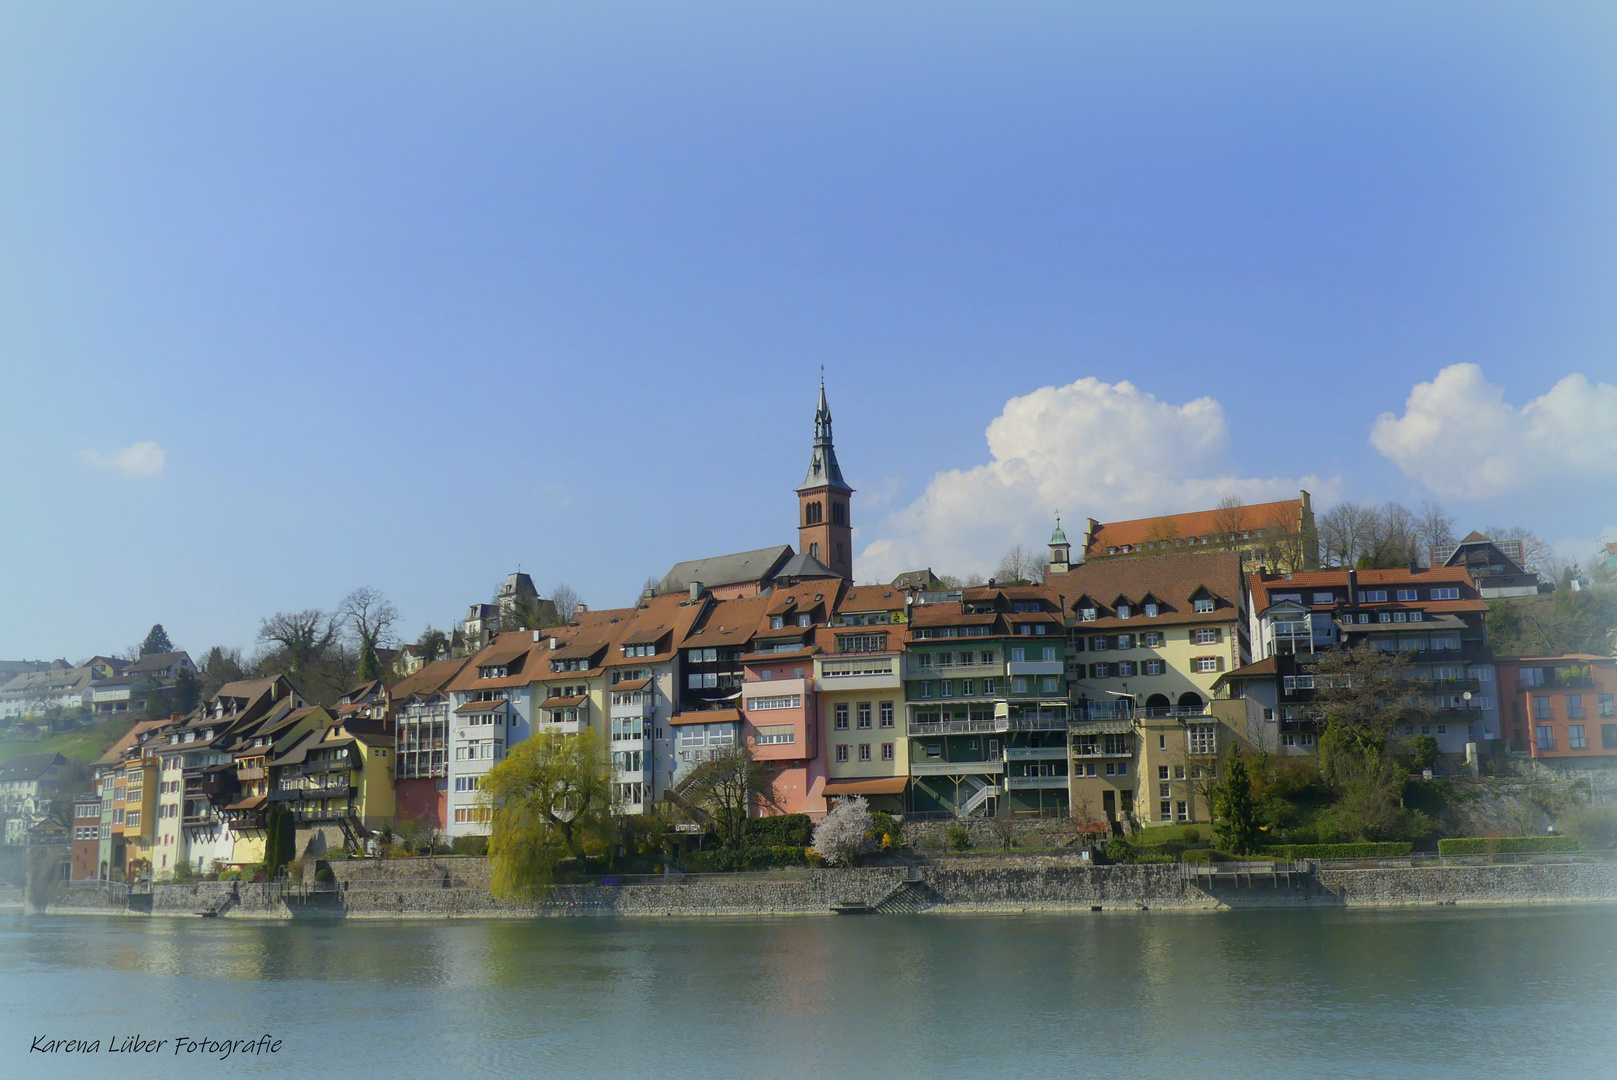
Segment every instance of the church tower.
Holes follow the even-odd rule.
[[[805,480],[797,489],[800,504],[798,552],[813,556],[841,577],[852,581],[852,550],[849,500],[853,490],[844,480],[835,453],[832,435],[832,421],[822,377],[819,402],[814,421],[815,432],[811,460]]]

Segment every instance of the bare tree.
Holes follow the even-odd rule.
[[[1552,549],[1542,538],[1525,527],[1517,526],[1506,527],[1488,526],[1482,531],[1493,541],[1520,541],[1523,555],[1522,564],[1524,569],[1548,577],[1545,563],[1553,554]]]
[[[558,619],[565,624],[575,614],[582,598],[567,582],[559,582],[553,587],[550,599],[555,608]]]
[[[360,652],[392,644],[394,640],[393,628],[402,618],[395,606],[377,589],[366,586],[354,590],[340,604],[335,617],[352,635]]]
[[[308,609],[299,612],[278,613],[262,621],[257,640],[272,651],[281,653],[293,673],[304,673],[317,660],[326,655],[338,642],[341,624],[337,617],[317,609]]]
[[[1048,557],[1031,552],[1018,543],[1003,554],[996,567],[995,580],[997,585],[1037,584],[1042,582],[1048,566]]]
[[[1262,527],[1261,561],[1267,566],[1276,570],[1294,572],[1302,570],[1305,562],[1304,539],[1297,522],[1281,506],[1274,509]]]
[[[1219,500],[1213,515],[1211,529],[1215,545],[1226,550],[1232,550],[1240,546],[1243,532],[1245,528],[1246,516],[1243,499],[1238,495],[1229,495]]]
[[[1173,517],[1156,518],[1150,526],[1146,534],[1143,546],[1149,549],[1153,549],[1159,545],[1167,547],[1173,546],[1182,537],[1177,522]]]
[[[1447,513],[1441,505],[1433,501],[1428,501],[1423,503],[1417,515],[1417,522],[1421,537],[1421,541],[1428,557],[1425,561],[1429,561],[1429,553],[1432,548],[1449,548],[1455,543],[1454,530],[1455,519]]]
[[[739,851],[743,844],[746,819],[759,807],[779,808],[773,789],[779,767],[757,761],[746,745],[738,745],[717,753],[711,759],[696,766],[669,796],[693,817],[712,827],[723,846]]]

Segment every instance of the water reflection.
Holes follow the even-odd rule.
[[[816,918],[771,920],[269,923],[212,920],[14,919],[0,923],[0,1047],[7,1060],[38,1033],[276,1033],[296,1052],[280,1061],[234,1063],[231,1071],[270,1076],[303,1069],[329,1077],[437,1073],[447,1076],[743,1077],[922,1076],[963,1070],[1044,1080],[1076,1071],[1151,1076],[1194,1071],[1203,1077],[1567,1075],[1606,1075],[1617,1048],[1608,1017],[1617,1013],[1617,942],[1609,908],[1363,912],[1235,912],[1216,915]],[[209,1062],[137,1059],[117,1062],[122,1078],[212,1076]],[[32,1060],[28,1076],[83,1075],[68,1059]]]

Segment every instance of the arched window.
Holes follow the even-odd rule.
[[[1144,704],[1148,710],[1168,710],[1171,706],[1171,702],[1167,695],[1157,693],[1149,696]]]
[[[1183,710],[1193,710],[1199,713],[1203,707],[1203,701],[1199,695],[1193,692],[1187,692],[1180,695],[1178,703],[1179,708]]]
[[[817,501],[805,504],[805,524],[809,525],[813,525],[821,523],[823,519],[823,504]]]
[[[847,521],[847,505],[839,502],[832,502],[832,519],[834,524],[845,524]]]
[[[819,557],[819,547],[818,543],[811,543],[809,546],[809,550],[808,554],[812,557],[817,558]]]

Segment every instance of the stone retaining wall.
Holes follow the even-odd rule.
[[[942,860],[919,866],[919,878],[906,885],[907,867],[788,870],[759,874],[672,875],[623,883],[557,886],[533,900],[493,899],[488,892],[488,864],[484,859],[354,860],[332,863],[339,891],[306,895],[272,885],[217,883],[161,884],[127,904],[102,889],[74,889],[50,907],[57,912],[187,915],[217,909],[226,918],[522,918],[583,915],[655,916],[828,914],[834,905],[887,903],[893,910],[951,913],[1118,910],[1197,910],[1281,906],[1361,907],[1438,904],[1617,902],[1617,862],[1343,870],[1198,884],[1182,877],[1176,864],[1093,867],[1065,857]]]

